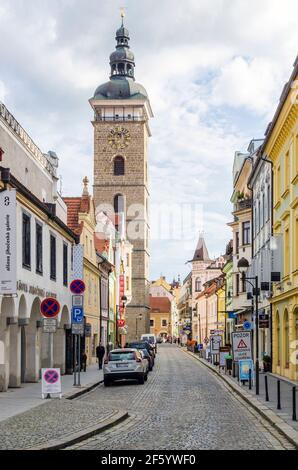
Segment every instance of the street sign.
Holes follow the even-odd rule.
[[[249,331],[245,332],[245,331],[233,332],[232,335],[232,339],[233,355],[234,361],[237,361],[245,359],[251,359],[251,332]]]
[[[56,318],[43,318],[42,327],[43,325],[43,333],[55,333],[57,329],[57,322]]]
[[[211,335],[210,338],[210,350],[211,354],[218,354],[220,349],[221,341],[222,343],[222,336],[220,335]]]
[[[84,302],[84,296],[82,295],[73,295],[72,298],[72,306],[78,307],[83,306]]]
[[[48,369],[43,368],[42,371],[42,397],[43,399],[45,395],[50,394],[59,394],[61,399],[62,395],[61,382],[61,378],[60,369],[58,368],[46,368]]]
[[[252,326],[251,322],[247,321],[244,321],[243,324],[243,329],[246,330],[251,330]]]
[[[124,327],[125,325],[125,320],[123,319],[119,319],[118,322],[118,327]]]
[[[229,356],[230,348],[229,346],[222,346],[221,348],[220,346],[219,355],[220,355],[219,364],[222,368],[223,367],[227,364],[226,363],[225,359],[228,354]]]
[[[70,285],[70,289],[73,294],[82,294],[85,290],[85,284],[83,280],[79,279],[76,279],[72,281]]]
[[[72,334],[79,335],[84,335],[84,325],[83,323],[79,324],[73,323],[72,326]]]
[[[251,377],[252,381],[254,377],[254,372],[253,361],[250,359],[246,359],[248,360],[239,360],[239,380],[242,381],[248,381],[249,379],[249,370],[251,370]]]
[[[72,324],[82,324],[84,320],[84,314],[83,307],[72,307]]]
[[[55,299],[50,297],[43,300],[40,306],[40,311],[42,315],[46,318],[54,318],[59,315],[60,310],[60,306],[59,302]]]

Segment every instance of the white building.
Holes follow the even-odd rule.
[[[48,335],[42,332],[41,323],[40,304],[45,297],[54,297],[59,301],[61,308],[58,320],[58,328],[54,336],[54,366],[61,367],[62,373],[66,371],[67,363],[72,364],[72,339],[70,325],[71,296],[68,285],[71,273],[72,248],[78,239],[66,225],[66,207],[57,191],[56,169],[59,161],[54,153],[43,154],[24,130],[9,112],[4,105],[0,103],[0,147],[4,153],[2,155],[1,168],[10,168],[11,179],[8,187],[16,189],[16,282],[16,295],[0,295],[0,390],[4,391],[9,387],[20,387],[22,382],[34,382],[40,378],[40,369],[49,365],[48,348]],[[0,260],[0,279],[4,271],[4,260]]]

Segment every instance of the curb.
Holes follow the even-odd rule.
[[[221,374],[211,365],[207,363],[203,360],[192,353],[188,351],[184,351],[184,352],[198,361],[207,368],[211,370],[214,374],[221,378],[223,382],[224,382],[256,411],[272,425],[276,429],[293,445],[298,449],[298,432],[289,425],[278,416],[269,408],[265,405],[261,403],[256,399],[252,397],[241,389],[240,386],[231,381],[226,377]]]
[[[63,394],[63,398],[70,400],[72,400],[81,396],[87,393],[92,390],[98,386],[102,383],[103,383],[103,379],[96,382],[92,383],[91,383],[81,387],[79,390],[69,392],[64,395]]]
[[[103,432],[108,429],[115,426],[123,421],[129,417],[128,412],[118,411],[112,417],[108,418],[100,423],[87,429],[87,430],[75,433],[73,435],[69,436],[67,440],[61,441],[52,441],[52,443],[48,445],[42,445],[35,447],[27,448],[23,450],[33,451],[44,450],[60,450],[82,441],[86,440],[88,438]]]

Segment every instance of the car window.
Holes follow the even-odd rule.
[[[135,358],[135,353],[133,352],[128,352],[122,351],[124,352],[119,352],[115,353],[111,352],[109,355],[109,361],[123,361],[134,360]]]

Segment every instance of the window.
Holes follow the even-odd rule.
[[[56,238],[52,235],[50,235],[50,277],[52,280],[56,280]]]
[[[200,292],[201,290],[201,282],[200,278],[196,278],[195,283],[195,290],[196,292]]]
[[[280,165],[277,169],[276,178],[275,195],[275,203],[276,205],[279,200],[280,196]]]
[[[124,158],[120,156],[116,156],[114,160],[114,175],[118,176],[120,175],[124,175],[125,173],[125,165]]]
[[[162,319],[162,327],[167,327],[167,320],[166,319]]]
[[[246,281],[245,279],[246,277],[244,273],[241,277],[242,288],[242,292],[245,293],[246,291]]]
[[[120,194],[116,194],[114,198],[114,212],[117,214],[123,212],[124,212],[124,196]]]
[[[150,319],[150,327],[154,327],[154,319]]]
[[[128,276],[126,278],[126,290],[129,291],[130,289],[130,280]]]
[[[261,217],[261,221],[262,227],[264,226],[265,222],[265,208],[266,210],[265,203],[265,195],[266,194],[262,193],[262,204]]]
[[[239,293],[239,283],[240,275],[238,274],[236,274],[236,294],[238,297]]]
[[[68,285],[68,247],[66,243],[63,243],[63,285],[66,286]]]
[[[285,164],[284,171],[284,190],[288,189],[289,185],[290,175],[290,161],[289,150],[285,155],[284,166]]]
[[[24,213],[23,214],[23,223],[22,244],[22,260],[23,266],[27,268],[31,268],[31,220],[30,216]]]
[[[290,259],[289,240],[289,228],[286,228],[284,234],[284,272],[286,277],[289,273],[289,267],[290,269],[289,263]]]
[[[130,255],[128,254],[126,254],[126,266],[129,267],[130,265]]]
[[[246,222],[244,222],[242,226],[243,234],[242,241],[243,239],[243,245],[247,245],[250,244],[250,222],[248,221]]]
[[[43,243],[42,230],[42,226],[40,223],[36,222],[36,271],[39,275],[43,273]]]
[[[236,251],[236,255],[237,254],[239,253],[239,232],[236,232],[235,235]]]

